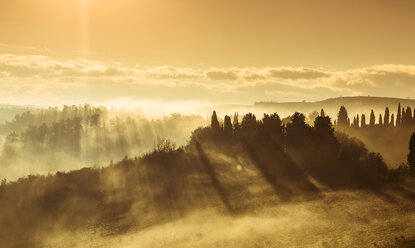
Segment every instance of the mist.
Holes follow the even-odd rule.
[[[138,244],[143,247],[210,247],[223,245],[233,247],[412,247],[414,240],[413,216],[415,196],[412,159],[397,168],[389,166],[380,153],[370,151],[363,142],[346,134],[349,127],[342,126],[342,112],[334,125],[324,111],[308,117],[297,112],[282,120],[277,113],[263,114],[262,118],[251,113],[226,115],[220,118],[215,111],[208,119],[197,116],[186,116],[177,114],[159,119],[148,120],[138,116],[85,105],[41,110],[36,114],[20,114],[3,126],[3,130],[11,131],[4,142],[2,160],[11,162],[6,172],[13,171],[13,164],[20,157],[26,164],[25,176],[1,181],[0,189],[0,236],[4,247],[134,247]],[[46,170],[29,173],[37,170],[37,157],[58,166],[56,173]],[[78,166],[77,162],[85,163],[88,159],[104,161],[102,166]],[[402,127],[392,127],[397,133]],[[32,123],[27,128],[23,123]],[[367,129],[385,127],[374,126]]]

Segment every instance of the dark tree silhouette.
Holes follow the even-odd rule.
[[[240,129],[239,118],[238,112],[235,112],[233,118],[233,124],[235,132],[238,133]]]
[[[334,129],[332,125],[330,117],[326,116],[322,117],[320,116],[316,118],[314,122],[314,129],[316,132],[318,136],[326,137],[329,136],[333,136],[334,134]]]
[[[409,167],[410,173],[411,175],[415,175],[415,133],[412,133],[411,138],[410,136],[409,147],[409,152],[407,156],[407,162]]]
[[[256,130],[257,126],[257,122],[256,117],[255,115],[251,113],[248,113],[244,115],[244,116],[241,123],[241,132],[245,135],[249,134],[253,134]]]
[[[287,145],[290,146],[296,147],[300,147],[305,144],[304,143],[305,139],[308,135],[310,128],[305,122],[305,117],[302,113],[296,112],[291,118],[291,122],[287,123],[286,132],[286,137]]]
[[[343,127],[345,127],[349,126],[350,120],[349,122],[348,113],[345,107],[343,106],[341,106],[339,110],[337,122],[337,126],[345,128]]]
[[[224,119],[224,134],[229,137],[231,134],[232,136],[233,130],[230,116],[226,115]]]
[[[405,125],[408,126],[412,124],[412,111],[410,107],[409,106],[406,108],[405,115],[402,116],[405,116]]]
[[[383,125],[383,121],[382,114],[379,114],[378,124],[381,126]]]
[[[401,106],[399,102],[398,106],[398,110],[396,118],[396,126],[399,126],[401,123],[401,117],[402,119],[401,112]]]
[[[281,141],[283,136],[282,122],[278,114],[274,113],[275,114],[267,115],[269,114],[264,114],[262,121],[263,130],[264,130],[266,135],[273,138],[274,140]]]
[[[211,119],[211,129],[215,131],[219,131],[220,127],[219,126],[219,122],[217,118],[216,111],[213,111],[213,113]]]
[[[375,124],[375,115],[373,110],[372,108],[370,116],[369,124],[372,128]]]
[[[407,107],[406,112],[407,121],[407,125],[412,125],[413,121],[412,111],[411,107]]]
[[[362,114],[361,119],[361,126],[362,128],[366,126],[366,118],[365,114]]]
[[[391,117],[390,125],[393,127],[395,124],[394,114],[392,114]]]
[[[320,113],[320,117],[325,117],[325,113],[323,108],[322,108]]]
[[[390,122],[389,117],[390,119],[390,114],[389,109],[387,106],[385,109],[384,120],[383,124],[386,126],[388,126]]]

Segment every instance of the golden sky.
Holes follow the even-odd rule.
[[[412,86],[415,81],[415,14],[415,0],[286,0],[43,0],[0,0],[0,98],[2,103],[55,104],[88,102],[95,103],[109,102],[122,99],[172,101],[228,102],[247,103],[263,100],[289,101],[294,100],[315,100],[342,95],[380,95],[410,97],[415,93]]]

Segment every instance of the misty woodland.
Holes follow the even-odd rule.
[[[93,0],[0,0],[0,248],[415,248],[415,0]]]
[[[0,240],[7,247],[52,247],[62,242],[68,245],[75,244],[84,238],[102,245],[104,240],[176,221],[198,212],[213,211],[231,219],[246,215],[254,215],[272,207],[302,202],[318,204],[322,201],[335,201],[337,205],[334,211],[343,211],[342,202],[361,197],[385,201],[397,210],[390,210],[380,204],[379,214],[363,211],[364,217],[381,221],[386,212],[400,218],[402,207],[410,209],[415,198],[415,152],[414,115],[409,107],[401,111],[400,104],[396,116],[386,108],[385,114],[376,121],[373,111],[367,124],[364,115],[357,115],[351,123],[345,106],[340,107],[335,123],[323,110],[308,116],[315,116],[312,125],[308,124],[304,114],[297,112],[283,119],[276,113],[264,114],[260,119],[250,112],[240,117],[238,113],[219,119],[215,111],[209,120],[196,116],[173,115],[167,118],[148,120],[131,116],[117,116],[112,119],[109,109],[86,106],[41,109],[35,113],[28,111],[17,114],[12,121],[5,122],[0,129],[6,135],[1,154],[2,169],[12,180],[3,179],[0,188]],[[402,152],[406,154],[406,161],[392,168],[386,164],[380,153],[369,152],[364,143],[353,137],[357,135],[375,138],[392,146],[402,142]],[[49,168],[63,169],[62,164],[86,164],[90,161],[106,161],[122,157],[103,166],[88,167],[67,172],[45,173]],[[170,140],[159,136],[168,133],[173,140],[187,139],[184,130],[195,128],[185,144],[178,146]],[[27,172],[34,161],[44,165],[34,174],[22,177],[21,170]],[[401,247],[409,247],[415,243],[401,235],[396,236]],[[354,219],[354,225],[370,226],[373,222]],[[83,235],[73,240],[65,236],[82,231]],[[370,244],[383,241],[374,234]],[[274,245],[285,241],[271,240],[266,241]],[[139,156],[129,155],[148,149]],[[151,240],[139,241],[151,246]],[[356,192],[354,196],[340,192]]]

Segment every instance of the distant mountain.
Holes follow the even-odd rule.
[[[349,113],[349,117],[359,113],[369,114],[372,108],[378,117],[379,112],[383,114],[386,107],[389,107],[391,113],[396,113],[398,105],[400,102],[402,107],[409,106],[414,109],[415,105],[415,99],[409,99],[384,97],[357,96],[353,97],[343,97],[331,98],[324,100],[312,102],[256,102],[252,105],[236,105],[232,104],[215,106],[216,107],[210,107],[209,110],[215,109],[220,116],[237,112],[241,114],[248,112],[254,113],[260,116],[264,113],[277,112],[282,117],[288,116],[295,112],[301,112],[307,115],[308,114],[314,111],[319,111],[323,108],[327,114],[334,118],[336,117],[340,106],[345,106]],[[203,110],[208,111],[208,108]]]

